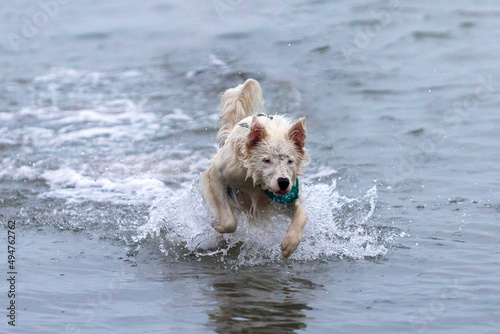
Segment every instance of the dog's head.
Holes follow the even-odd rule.
[[[260,120],[255,115],[252,119],[251,129],[248,135],[246,148],[247,154],[245,167],[247,167],[247,178],[252,178],[254,184],[272,192],[278,196],[287,194],[292,188],[306,163],[308,159],[307,152],[304,146],[306,137],[305,117],[292,124],[286,119],[280,116]]]

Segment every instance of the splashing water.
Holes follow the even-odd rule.
[[[210,258],[219,262],[237,266],[248,266],[282,261],[280,246],[290,222],[290,218],[277,212],[270,221],[250,221],[245,213],[238,214],[238,227],[236,233],[220,235],[210,226],[214,219],[210,209],[205,203],[201,195],[199,181],[195,180],[191,189],[177,195],[172,195],[156,200],[150,209],[150,221],[138,230],[138,235],[134,238],[136,243],[140,244],[152,239],[164,254],[175,259],[189,256]],[[290,258],[301,261],[327,258],[336,256],[357,259],[386,255],[387,249],[384,243],[384,238],[374,226],[370,226],[369,221],[373,214],[377,197],[376,186],[370,188],[364,196],[357,198],[349,198],[338,195],[335,181],[330,186],[319,184],[303,184],[302,188],[308,219],[301,244]]]

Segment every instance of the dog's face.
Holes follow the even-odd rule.
[[[305,122],[304,118],[299,119],[296,123],[290,126],[285,122],[276,122],[276,126],[271,122],[266,126],[260,123],[256,116],[252,120],[251,132],[248,137],[247,148],[247,160],[246,167],[248,168],[247,177],[252,177],[254,185],[258,185],[265,189],[272,191],[275,195],[285,195],[291,190],[304,165],[307,155],[304,146],[306,137]]]

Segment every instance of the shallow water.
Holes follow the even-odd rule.
[[[499,82],[498,5],[488,1],[446,1],[429,4],[392,1],[297,1],[282,3],[267,1],[209,1],[204,3],[163,1],[140,4],[130,0],[110,3],[47,1],[20,1],[0,7],[0,77],[0,215],[4,229],[0,251],[8,279],[8,220],[16,220],[16,330],[25,333],[190,332],[335,333],[497,333],[500,326],[499,252],[500,228]],[[302,243],[290,259],[282,259],[278,248],[289,221],[277,213],[270,223],[250,224],[242,214],[236,234],[220,236],[210,227],[211,216],[199,194],[198,176],[216,151],[215,137],[219,94],[253,76],[261,82],[268,112],[285,113],[294,118],[306,115],[311,162],[301,180],[309,219]],[[5,310],[10,300],[5,294],[0,300]],[[2,292],[10,289],[2,278]],[[4,328],[11,330],[4,315]]]

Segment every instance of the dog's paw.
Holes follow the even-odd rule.
[[[296,249],[301,241],[301,237],[297,234],[292,232],[288,232],[285,237],[281,244],[281,248],[282,254],[284,258],[288,258]]]
[[[216,231],[222,234],[225,233],[234,233],[236,230],[236,224],[228,224],[224,226],[222,224],[218,223],[213,223],[212,226]]]
[[[219,223],[215,223],[213,224],[212,225],[212,226],[216,231],[220,233],[224,233],[224,229],[222,227]]]

